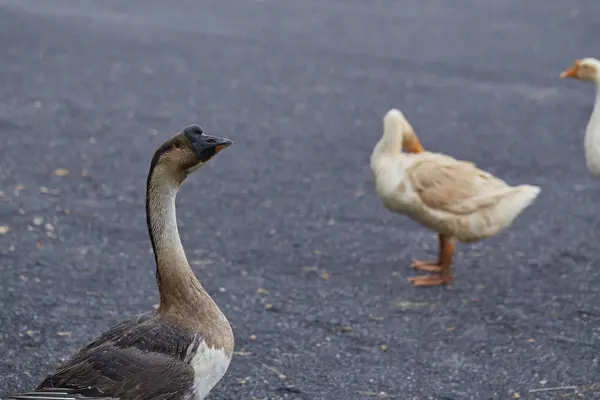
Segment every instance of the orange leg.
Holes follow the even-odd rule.
[[[439,253],[437,261],[431,261],[413,260],[412,265],[415,269],[430,272],[436,272],[440,273],[442,269],[442,265],[443,251],[446,243],[446,239],[442,234],[438,234],[439,242]]]
[[[440,249],[439,258],[438,262],[426,262],[417,260],[413,261],[413,267],[417,269],[432,272],[438,272],[440,275],[428,275],[409,278],[409,281],[415,286],[433,286],[444,285],[453,279],[451,272],[452,257],[453,257],[455,246],[453,239],[447,237],[439,233]]]

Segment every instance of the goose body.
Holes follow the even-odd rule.
[[[431,272],[441,272],[441,277],[431,276],[411,278],[412,282],[420,286],[426,286],[444,284],[451,280],[450,266],[455,240],[463,242],[476,242],[495,235],[511,224],[518,215],[535,200],[541,189],[531,185],[510,186],[502,180],[476,167],[473,163],[459,160],[443,154],[428,152],[422,148],[414,131],[400,110],[392,109],[384,116],[384,134],[372,152],[370,163],[377,195],[387,209],[407,216],[413,220],[439,233],[440,245],[440,256],[437,262],[414,261],[415,268]],[[402,152],[403,147],[409,152]]]
[[[459,241],[467,243],[479,241],[494,235],[511,223],[517,215],[534,200],[540,190],[536,187],[528,185],[510,186],[500,179],[478,168],[472,163],[458,160],[440,153],[423,153],[419,154],[407,154],[389,165],[390,169],[397,171],[397,176],[381,174],[376,178],[376,191],[386,208],[406,215],[413,220],[433,230],[454,237]]]
[[[574,78],[585,81],[591,81],[596,83],[596,97],[593,110],[585,131],[584,145],[586,165],[588,169],[594,177],[600,178],[600,60],[593,58],[587,58],[575,61],[572,66],[564,70],[561,74],[561,78]]]
[[[189,266],[179,237],[175,212],[175,196],[186,175],[200,167],[220,150],[231,144],[231,140],[205,135],[200,127],[193,125],[163,144],[154,154],[147,182],[147,221],[157,266],[157,279],[160,296],[160,305],[157,311],[134,316],[118,324],[79,350],[73,357],[44,379],[35,391],[7,396],[3,399],[53,399],[74,400],[78,399],[165,400],[202,400],[225,374],[231,361],[234,345],[234,337],[228,320],[200,283]]]

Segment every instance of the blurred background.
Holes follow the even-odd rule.
[[[183,243],[196,274],[233,324],[237,350],[228,372],[209,399],[418,399],[599,398],[600,298],[598,223],[600,184],[589,176],[583,156],[583,133],[593,105],[594,85],[558,80],[559,72],[579,57],[600,56],[600,3],[593,0],[558,1],[388,0],[276,0],[131,1],[0,0],[0,377],[0,393],[29,389],[76,349],[124,317],[150,310],[159,302],[144,207],[145,180],[153,151],[168,137],[195,122],[208,133],[229,137],[236,143],[187,180],[178,196],[178,220]],[[382,133],[382,117],[392,106],[402,109],[427,149],[470,160],[512,184],[527,183],[542,186],[540,198],[503,234],[478,244],[457,246],[454,283],[446,288],[414,289],[407,281],[411,259],[436,256],[436,234],[384,209],[375,195],[368,164],[370,152]]]

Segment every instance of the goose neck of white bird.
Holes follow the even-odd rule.
[[[391,134],[386,131],[382,137],[375,146],[370,157],[370,167],[375,179],[380,178],[382,173],[389,167],[391,163],[397,162],[397,158],[402,156],[402,134]]]
[[[594,107],[589,121],[587,127],[584,141],[585,147],[586,163],[588,168],[595,177],[600,177],[600,82],[597,82],[596,87],[596,97]]]
[[[596,96],[592,114],[591,114],[587,130],[588,134],[592,133],[596,135],[600,136],[600,77],[598,82],[596,84]]]
[[[380,145],[377,151],[382,154],[395,155],[401,153],[403,148],[403,134],[401,131],[391,130],[386,130],[380,141]]]
[[[148,227],[156,262],[156,274],[160,297],[159,314],[176,314],[184,318],[193,318],[201,314],[203,308],[215,308],[214,303],[202,286],[191,269],[183,248],[178,230],[176,214],[176,196],[183,180],[183,175],[178,175],[170,172],[168,168],[159,165],[151,169],[148,179],[146,202]]]
[[[600,75],[597,79],[596,83],[595,81],[596,87],[596,95],[594,108],[593,112],[597,114],[599,119],[600,117]]]

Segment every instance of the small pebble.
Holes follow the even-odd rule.
[[[65,176],[69,174],[69,171],[67,169],[63,168],[59,168],[54,171],[54,174],[57,176]]]

